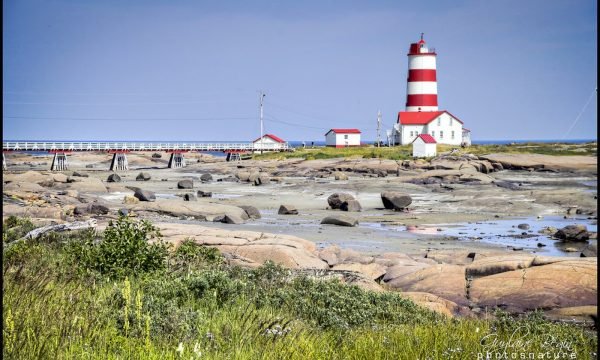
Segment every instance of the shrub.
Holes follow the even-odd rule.
[[[149,222],[144,220],[138,221],[122,216],[115,222],[110,222],[104,233],[102,241],[96,242],[88,238],[71,244],[70,252],[81,265],[97,271],[111,278],[123,278],[127,276],[136,275],[165,269],[167,264],[168,246],[162,241],[160,232]]]
[[[175,267],[187,267],[189,271],[193,267],[202,267],[206,265],[218,265],[223,263],[224,259],[218,250],[218,249],[198,244],[191,238],[186,238],[179,246],[176,250],[173,258]]]
[[[4,222],[2,230],[3,236],[3,242],[8,243],[19,239],[26,235],[31,230],[35,229],[35,225],[27,218],[21,218],[11,215]]]

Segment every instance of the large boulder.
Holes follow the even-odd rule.
[[[131,195],[125,195],[123,201],[124,204],[135,204],[139,203],[140,200],[135,196]]]
[[[208,191],[206,191],[198,190],[197,192],[197,196],[200,197],[212,197],[212,192]]]
[[[358,212],[362,211],[362,208],[360,204],[357,200],[347,200],[342,203],[340,207],[340,210],[350,212]]]
[[[383,204],[386,209],[401,210],[405,209],[412,203],[412,199],[410,195],[399,192],[387,191],[381,193],[381,197]]]
[[[352,200],[356,200],[353,196],[347,193],[335,193],[331,195],[330,195],[327,200],[329,205],[332,209],[340,209],[341,205],[345,202]]]
[[[254,177],[250,177],[254,180],[252,180],[253,185],[257,186],[267,184],[270,182],[270,177],[265,173],[259,173],[258,176]]]
[[[187,193],[183,195],[183,200],[186,201],[197,201],[197,198],[195,194],[191,193]]]
[[[235,174],[235,177],[241,181],[245,181],[245,182],[249,181],[250,177],[250,172],[244,171],[240,171]]]
[[[135,190],[134,196],[141,201],[152,202],[154,202],[156,199],[154,192],[146,190],[138,189]]]
[[[110,210],[109,209],[106,205],[95,203],[91,203],[93,204],[82,205],[75,207],[74,212],[75,215],[85,215],[89,214],[98,215],[103,215],[108,214]]]
[[[340,251],[339,247],[335,245],[333,245],[324,249],[319,252],[319,257],[326,262],[331,266],[335,266],[339,262],[338,257],[338,255]]]
[[[278,214],[283,215],[297,215],[298,213],[298,211],[295,206],[291,205],[281,205],[278,211]]]
[[[189,179],[183,179],[185,180],[180,180],[177,184],[178,189],[192,189],[193,187],[193,180]]]
[[[244,219],[241,217],[235,214],[225,214],[222,219],[221,221],[222,223],[231,224],[242,224],[244,223]]]
[[[572,241],[577,242],[582,241],[586,241],[590,238],[590,234],[587,230],[587,226],[578,224],[579,225],[569,225],[557,231],[553,236],[564,241]]]
[[[154,159],[158,159],[162,158],[162,154],[158,153],[153,153],[151,157]]]
[[[149,181],[151,179],[151,175],[149,173],[145,172],[140,172],[136,177],[136,181]]]
[[[597,244],[589,244],[588,246],[584,248],[580,256],[583,257],[597,257]]]
[[[109,175],[107,179],[107,182],[121,182],[121,178],[118,174],[114,174]]]
[[[204,173],[206,174],[202,174],[200,177],[201,182],[205,183],[208,182],[212,181],[213,179],[212,175],[208,173]]]
[[[249,218],[254,219],[260,219],[261,217],[260,211],[255,207],[254,206],[246,205],[245,205],[238,206],[241,208],[246,212]]]
[[[331,215],[324,218],[321,222],[321,224],[328,224],[342,226],[352,227],[357,225],[358,224],[358,220],[357,219],[344,214],[337,214],[335,215]]]

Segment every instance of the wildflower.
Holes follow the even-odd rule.
[[[479,333],[480,330],[479,327],[476,327],[475,332],[478,333]]]
[[[205,335],[208,340],[212,341],[214,340],[214,336],[211,332],[207,332],[206,335]]]
[[[197,357],[201,357],[202,354],[200,350],[200,345],[196,342],[194,345],[193,351],[194,353]]]
[[[180,357],[182,355],[184,351],[184,347],[182,342],[180,342],[176,350],[176,352],[178,352]]]

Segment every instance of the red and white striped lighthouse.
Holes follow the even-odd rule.
[[[437,89],[436,70],[436,54],[434,49],[429,49],[423,39],[423,33],[421,33],[421,38],[419,42],[411,44],[408,55],[407,101],[406,102],[406,111],[410,112],[425,111],[438,111]]]

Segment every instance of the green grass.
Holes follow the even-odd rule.
[[[10,359],[340,359],[473,359],[494,344],[481,345],[481,339],[487,335],[506,341],[517,336],[530,341],[519,352],[559,351],[558,345],[567,343],[578,358],[592,358],[597,345],[597,335],[588,329],[566,324],[549,323],[536,312],[519,319],[500,312],[494,320],[464,319],[448,319],[419,307],[395,293],[372,293],[334,281],[321,281],[291,274],[289,270],[270,263],[258,269],[250,270],[227,266],[217,252],[189,241],[164,256],[164,266],[144,266],[122,260],[145,254],[148,249],[138,246],[112,266],[90,268],[83,264],[112,261],[85,247],[100,247],[107,235],[88,232],[52,235],[9,247],[3,257],[3,326],[3,358]],[[129,220],[122,220],[107,232],[109,239],[119,229],[126,229],[120,236],[140,239],[154,233],[154,229]],[[10,218],[3,228],[4,243],[11,243],[33,224],[25,220]],[[137,266],[135,273],[119,268]],[[115,256],[118,243],[113,242],[111,252]],[[123,246],[131,248],[131,242],[125,241]]]
[[[281,159],[299,158],[310,160],[337,158],[363,158],[367,159],[374,158],[396,160],[403,160],[412,159],[412,148],[409,144],[404,146],[386,147],[377,148],[373,146],[369,146],[342,148],[325,147],[298,149],[294,152],[257,154],[253,155],[253,159]],[[597,142],[581,144],[553,143],[530,143],[499,145],[475,145],[465,148],[461,148],[457,146],[443,145],[438,145],[438,154],[451,151],[453,149],[458,149],[458,154],[463,154],[470,153],[476,155],[481,155],[495,153],[523,153],[553,155],[588,155],[597,156]]]

